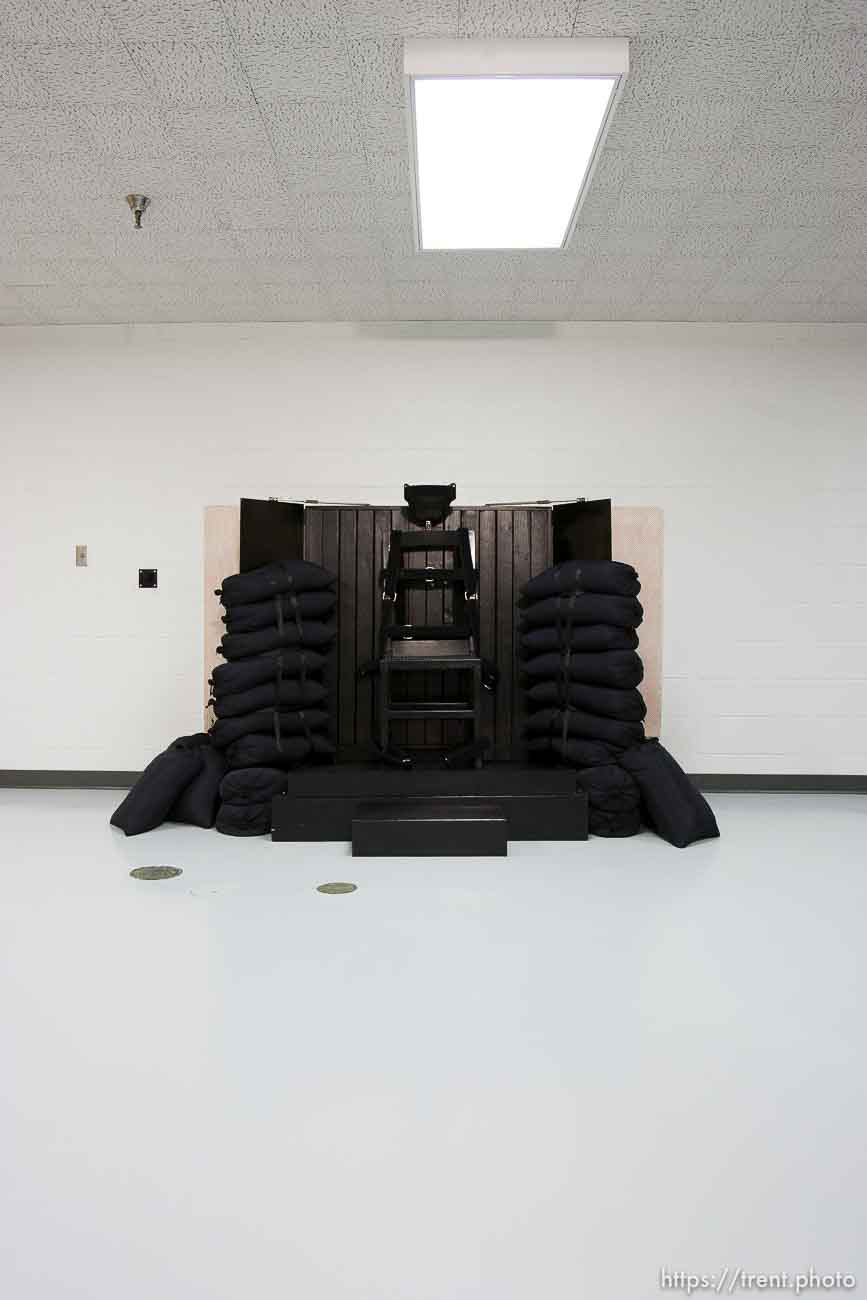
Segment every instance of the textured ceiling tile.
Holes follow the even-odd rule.
[[[384,255],[381,236],[377,229],[351,228],[343,228],[320,232],[302,228],[300,234],[305,246],[313,256],[320,258],[332,255],[338,256],[370,258],[381,260]]]
[[[71,223],[68,212],[58,206],[41,199],[17,198],[0,198],[0,236],[15,239],[19,245],[25,240],[37,241],[44,238],[74,241],[82,236],[76,224]],[[28,255],[35,257],[52,256],[56,254],[37,252],[34,246]]]
[[[368,171],[365,156],[361,151],[351,156],[331,156],[318,160],[313,156],[287,158],[284,151],[278,151],[278,171],[291,193],[313,193],[319,191],[331,191],[338,188],[360,189],[368,184]]]
[[[761,145],[748,150],[734,148],[723,158],[717,172],[715,188],[757,192],[762,191],[775,191],[783,187],[790,187],[797,179],[801,160],[796,151],[770,148]]]
[[[633,43],[634,69],[627,78],[623,94],[623,104],[656,105],[659,100],[699,98],[705,96],[721,99],[729,98],[740,104],[758,97],[791,60],[796,39],[787,37],[771,39],[752,37],[735,40],[708,35],[702,36],[640,38]]]
[[[817,302],[825,296],[826,289],[823,284],[810,281],[800,281],[787,278],[773,284],[766,294],[762,296],[761,301],[775,304]]]
[[[149,104],[114,102],[70,106],[67,111],[78,133],[98,153],[129,152],[158,156],[171,148],[166,122],[158,107]]]
[[[104,286],[115,286],[123,281],[124,277],[112,261],[104,258],[89,258],[85,259],[57,259],[58,276],[62,281],[77,285]]]
[[[100,239],[100,249],[103,255],[119,259],[118,266],[123,270],[123,259],[129,258],[136,262],[151,260],[157,261],[178,259],[213,258],[233,259],[239,257],[239,245],[232,232],[212,230],[157,230],[152,227],[136,231],[130,222],[114,234],[107,234]]]
[[[806,156],[800,155],[795,176],[798,183],[811,188],[862,189],[867,181],[867,149],[848,151],[841,149],[815,150]]]
[[[12,0],[5,0],[0,7],[0,40],[15,43],[73,44],[99,41],[105,33],[106,20],[102,5],[95,0],[27,0],[23,3]]]
[[[413,314],[418,311],[429,312],[435,312],[435,318],[446,318],[450,306],[447,287],[438,280],[396,280],[389,283],[389,297],[400,319],[414,318]]]
[[[862,100],[867,94],[867,42],[862,31],[853,30],[829,33],[810,33],[803,37],[797,49],[773,84],[772,93],[800,100],[811,98],[821,100]]]
[[[867,268],[862,268],[859,279],[851,278],[838,285],[827,293],[827,300],[837,305],[861,308],[867,318]]]
[[[331,191],[296,195],[294,201],[297,206],[299,220],[303,227],[318,234],[353,229],[371,230],[376,224],[376,215],[371,194],[368,190],[356,191]]]
[[[17,257],[0,254],[0,285],[31,284],[48,284],[67,283],[70,277],[65,273],[65,261],[61,259],[37,259]]]
[[[327,43],[339,43],[343,36],[342,0],[219,0],[233,30],[242,43],[264,43],[278,46],[319,47]]]
[[[745,228],[737,250],[748,258],[758,258],[769,256],[795,257],[802,254],[825,242],[825,236],[820,227],[795,227],[788,229],[782,229],[776,226],[752,229]]]
[[[573,305],[570,319],[577,321],[609,321],[618,319],[618,309],[616,305],[606,301],[593,301],[579,295]]]
[[[201,174],[208,188],[221,194],[228,193],[264,200],[278,199],[286,193],[286,187],[277,163],[272,154],[240,153],[210,153],[202,151]]]
[[[82,299],[82,291],[78,286],[71,284],[56,284],[52,285],[30,285],[17,287],[16,292],[21,303],[39,310],[48,310],[55,306],[73,306],[79,304]]]
[[[319,265],[311,259],[290,260],[282,258],[250,257],[247,261],[250,277],[258,284],[271,284],[318,283],[320,276]]]
[[[644,285],[641,296],[641,303],[672,304],[679,305],[690,304],[692,310],[698,303],[709,280],[702,284],[689,279],[670,278],[663,274],[652,276]]]
[[[794,188],[773,195],[769,218],[781,229],[797,226],[830,226],[848,221],[862,222],[867,200],[867,191],[850,189],[804,188]]]
[[[291,284],[265,284],[261,286],[261,293],[267,309],[286,320],[324,320],[332,318],[332,310],[327,294],[320,285],[311,283],[295,283]]]
[[[511,305],[512,311],[516,318],[530,320],[566,320],[570,318],[578,292],[578,287],[574,281],[560,280],[539,284],[532,281],[518,281],[514,290]]]
[[[704,224],[700,225],[686,225],[663,236],[661,242],[667,257],[686,259],[696,257],[707,257],[725,259],[753,235],[753,227],[745,226]]]
[[[342,38],[335,43],[274,45],[265,43],[245,44],[240,48],[240,57],[257,98],[284,96],[320,99],[339,99],[347,96],[351,88],[349,62]]]
[[[728,258],[708,256],[698,256],[686,257],[666,255],[659,260],[655,267],[653,274],[654,281],[692,283],[700,287],[711,280],[718,279],[726,269]]]
[[[592,283],[598,281],[607,285],[627,283],[631,285],[642,285],[653,272],[659,262],[657,258],[634,255],[627,257],[600,257],[588,261],[585,272],[579,279],[583,291],[587,290]]]
[[[403,106],[405,95],[403,73],[403,41],[394,38],[380,40],[368,39],[354,39],[349,41],[347,47],[349,64],[354,92],[361,106],[378,108],[384,104]]]
[[[698,197],[687,215],[688,224],[702,227],[707,224],[712,225],[753,226],[768,222],[773,196],[763,192],[711,191]]]
[[[570,242],[568,250],[570,254],[587,256],[624,255],[658,255],[664,248],[671,233],[658,227],[645,228],[638,226],[605,227],[601,226],[582,228],[579,218],[579,225]]]
[[[70,151],[84,147],[86,143],[78,126],[74,110],[67,107],[46,107],[36,112],[23,108],[7,107],[0,115],[0,150],[7,147],[28,155]]]
[[[258,230],[289,227],[297,218],[297,201],[287,191],[267,197],[257,198],[224,193],[219,196],[219,208],[220,218],[231,230]]]
[[[24,261],[62,258],[95,257],[100,255],[100,251],[92,236],[77,228],[70,229],[68,225],[63,230],[54,232],[46,231],[18,236],[17,242],[17,252]]]
[[[128,48],[144,80],[159,103],[195,106],[220,105],[230,103],[252,103],[252,95],[246,75],[232,43],[228,41],[202,43],[178,40],[129,43]]]
[[[690,298],[679,301],[675,298],[656,300],[645,298],[634,306],[622,307],[620,318],[633,321],[650,321],[689,322],[695,320],[699,309],[698,301]]]
[[[635,304],[640,300],[646,277],[635,280],[628,279],[608,280],[602,275],[589,277],[579,283],[576,301],[576,307],[583,302],[606,302],[612,307],[621,307]]]
[[[85,229],[110,235],[122,234],[133,239],[142,235],[147,239],[158,239],[162,231],[174,230],[189,231],[212,229],[224,223],[211,207],[209,199],[203,194],[173,194],[160,191],[153,196],[143,218],[144,224],[141,231],[135,231],[132,215],[121,193],[76,199],[76,218]]]
[[[120,40],[77,46],[30,45],[26,47],[27,62],[48,90],[51,98],[55,103],[98,102],[117,100],[137,100],[145,97],[146,90],[138,69]]]
[[[764,299],[753,304],[749,314],[745,314],[743,318],[761,322],[780,322],[789,323],[793,321],[808,322],[814,321],[821,322],[827,317],[821,303],[816,301],[794,302],[776,302]]]
[[[720,302],[704,299],[697,305],[694,320],[710,322],[727,321],[736,322],[744,319],[747,312],[751,310],[750,304],[743,302]]]
[[[613,215],[619,206],[621,190],[616,187],[594,186],[591,180],[589,191],[583,200],[577,216],[576,235],[583,230],[595,227],[609,228]]]
[[[368,180],[372,193],[391,196],[409,195],[411,188],[411,172],[408,149],[404,144],[390,148],[374,147],[366,149]]]
[[[98,324],[105,323],[105,317],[91,304],[79,303],[74,305],[62,304],[56,304],[43,309],[45,323],[53,325],[61,325]]]
[[[769,33],[792,26],[802,12],[803,0],[675,0],[580,0],[573,32],[575,36],[628,36],[643,33],[704,33],[716,35],[747,35]]]
[[[235,235],[239,249],[246,258],[279,259],[291,262],[303,260],[307,253],[298,232],[294,227],[285,229],[253,230],[238,230]]]
[[[395,36],[406,37],[454,37],[458,35],[459,0],[343,0],[341,7],[347,32],[351,35],[363,37]]]
[[[15,287],[8,285],[0,284],[0,307],[8,308],[20,305],[22,300],[18,292]]]
[[[410,256],[419,252],[416,243],[413,219],[412,201],[409,194],[392,196],[386,195],[376,195],[377,210],[386,256]]]
[[[815,103],[797,103],[789,99],[769,98],[754,106],[734,131],[732,142],[733,146],[744,151],[752,149],[797,149],[806,152],[842,145],[852,147],[851,133],[856,114],[851,102]]]
[[[459,34],[463,37],[567,37],[571,35],[577,5],[576,0],[536,0],[535,4],[523,0],[461,0]]]
[[[191,152],[250,154],[270,154],[271,146],[261,115],[255,105],[231,106],[208,108],[163,108],[160,115],[167,134],[184,149]]]
[[[30,63],[25,49],[12,47],[0,41],[0,106],[23,107],[37,106],[48,104],[50,98],[45,80]]]
[[[662,98],[655,103],[653,111],[649,112],[646,106],[636,102],[621,102],[615,110],[606,139],[606,146],[629,151],[637,159],[644,150],[653,156],[666,149],[701,149],[710,153],[730,142],[736,128],[748,113],[748,104],[729,97],[692,95],[673,98]]]
[[[33,173],[34,169],[25,161],[14,156],[10,157],[4,148],[0,153],[0,197],[9,198],[29,197],[37,201],[41,192],[36,184]]]
[[[201,41],[225,38],[228,32],[219,0],[101,0],[101,6],[117,31],[126,41],[149,40],[182,39]]]
[[[613,224],[634,225],[646,227],[661,226],[671,229],[684,222],[694,200],[688,192],[676,190],[643,189],[626,184],[621,192],[618,202],[612,213]]]
[[[824,30],[839,28],[856,28],[867,32],[867,3],[863,0],[806,0],[808,22],[810,26]]]
[[[50,323],[43,314],[30,307],[22,305],[0,307],[0,325],[22,325]]]
[[[408,283],[413,282],[426,283],[443,282],[448,276],[448,268],[437,254],[417,252],[406,254],[395,253],[386,248],[385,253],[385,268],[387,278],[397,283]]]
[[[629,183],[639,188],[650,187],[660,190],[692,190],[710,185],[720,169],[720,158],[715,154],[695,148],[691,150],[668,149],[655,154],[649,152],[640,154],[629,169]]]
[[[295,161],[312,159],[319,165],[324,160],[363,156],[357,108],[351,100],[339,101],[318,101],[278,97],[273,99],[263,100],[261,106],[268,126],[283,163],[288,167]]]

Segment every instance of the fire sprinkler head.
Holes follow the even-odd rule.
[[[147,196],[135,194],[130,194],[126,196],[126,200],[133,213],[135,228],[140,230],[142,215],[150,200]]]

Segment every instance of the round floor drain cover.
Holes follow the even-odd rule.
[[[131,870],[130,875],[136,879],[145,880],[161,880],[173,878],[182,874],[182,869],[176,867],[165,865],[142,866]]]
[[[345,894],[353,892],[357,889],[357,885],[349,882],[330,882],[318,885],[316,891],[326,894]]]

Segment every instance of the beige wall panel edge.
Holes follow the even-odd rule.
[[[658,507],[626,507],[612,506],[612,558],[632,564],[638,571],[642,587],[640,598],[644,611],[644,619],[639,631],[639,651],[644,664],[644,678],[641,688],[647,707],[645,725],[647,736],[660,736],[662,722],[663,573],[664,522],[662,509]]]
[[[204,730],[209,729],[214,719],[207,702],[210,695],[209,679],[215,666],[223,661],[216,650],[225,629],[222,620],[222,607],[215,592],[225,577],[237,573],[240,567],[240,506],[215,505],[204,508],[204,690],[203,702]]]

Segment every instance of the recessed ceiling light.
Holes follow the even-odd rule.
[[[420,250],[561,248],[568,242],[621,86],[628,70],[628,40],[603,38],[526,40],[415,40],[404,43],[404,64],[409,110],[417,245]]]

